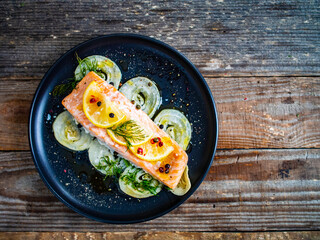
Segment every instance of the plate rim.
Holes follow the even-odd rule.
[[[34,94],[29,112],[28,125],[28,137],[30,150],[34,164],[42,180],[55,197],[69,208],[79,214],[88,218],[99,222],[115,224],[130,224],[144,222],[160,217],[170,212],[181,205],[183,203],[197,190],[207,175],[215,157],[218,141],[219,132],[218,115],[216,105],[211,91],[206,81],[200,72],[190,60],[183,54],[168,44],[156,39],[155,38],[139,34],[129,33],[114,33],[112,34],[102,35],[91,38],[76,45],[61,55],[49,68],[42,78]],[[146,218],[135,220],[130,220],[126,221],[105,219],[91,215],[75,207],[69,203],[61,196],[53,188],[45,177],[36,159],[34,140],[32,132],[33,114],[36,108],[35,102],[38,97],[39,93],[43,86],[44,82],[48,77],[56,66],[60,63],[65,56],[71,52],[91,42],[114,37],[130,38],[141,39],[161,46],[167,49],[184,60],[187,64],[197,75],[204,85],[205,89],[209,95],[213,109],[215,122],[215,127],[216,131],[215,136],[214,147],[210,161],[207,168],[199,180],[193,187],[193,189],[183,196],[178,202],[167,209],[167,210]]]

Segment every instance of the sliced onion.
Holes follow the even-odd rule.
[[[116,63],[111,60],[110,59],[103,56],[97,55],[93,55],[83,59],[76,69],[75,72],[75,78],[78,82],[79,81],[89,72],[95,70],[95,71],[98,75],[109,83],[113,84],[115,88],[119,89],[118,88],[121,80],[122,75],[120,70]]]
[[[92,141],[92,137],[87,133],[85,131],[83,128],[79,129],[74,119],[71,114],[67,111],[64,111],[58,115],[53,124],[53,129],[54,135],[57,141],[62,145],[72,150],[77,151],[81,151],[89,148],[90,145]]]
[[[134,101],[135,106],[139,105],[144,112],[151,118],[152,118],[156,111],[160,106],[162,101],[159,91],[155,83],[149,79],[145,77],[137,77],[129,80],[125,83],[122,86],[119,91],[123,93],[130,101]]]
[[[126,168],[124,172],[121,175],[119,179],[119,185],[121,190],[128,195],[137,198],[146,198],[155,195],[161,191],[163,185],[158,181],[148,174],[141,169],[131,166]],[[143,182],[143,181],[147,181],[149,185],[153,187],[153,192],[141,186],[139,187],[134,187]],[[133,179],[127,177],[130,175]]]
[[[170,136],[173,139],[185,150],[186,150],[190,141],[191,137],[191,126],[188,120],[184,115],[184,114],[177,110],[171,109],[165,109],[160,112],[156,117],[154,121],[158,126],[163,125],[163,130],[167,132]]]
[[[190,180],[188,174],[188,167],[187,165],[180,180],[178,184],[175,189],[171,190],[172,193],[176,195],[181,196],[185,194],[190,190],[191,186]]]

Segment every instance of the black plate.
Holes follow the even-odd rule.
[[[210,91],[203,77],[190,61],[176,50],[160,41],[148,37],[132,34],[114,34],[93,39],[85,42],[68,51],[51,67],[42,80],[35,94],[31,109],[29,123],[29,141],[35,165],[42,179],[59,200],[75,211],[85,216],[99,221],[111,223],[133,223],[145,221],[155,218],[167,213],[182,204],[198,187],[206,175],[213,160],[217,143],[218,129],[216,108]],[[90,165],[86,151],[80,152],[72,152],[60,146],[55,139],[52,130],[52,123],[56,115],[64,110],[60,102],[64,96],[54,97],[50,94],[55,86],[72,77],[77,64],[75,53],[81,58],[95,54],[107,56],[118,64],[122,72],[122,83],[135,76],[145,76],[156,81],[161,91],[164,108],[175,108],[184,112],[192,125],[192,144],[188,151],[189,161],[189,172],[192,188],[187,194],[181,197],[174,195],[166,190],[161,191],[158,196],[142,199],[131,198],[119,192],[115,183],[109,183]]]

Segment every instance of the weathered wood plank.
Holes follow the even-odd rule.
[[[73,240],[84,240],[91,239],[89,240],[101,239],[108,240],[106,239],[121,240],[144,240],[148,239],[159,240],[172,240],[176,239],[183,240],[191,239],[196,240],[255,240],[277,240],[281,239],[292,240],[318,240],[320,237],[320,232],[313,231],[315,232],[307,231],[309,232],[273,232],[241,233],[234,233],[190,232],[187,233],[183,232],[114,232],[116,233],[109,232],[101,233],[89,232],[85,233],[77,232],[58,232],[54,233],[50,232],[4,232],[0,233],[0,240],[31,240],[35,239],[40,240],[64,239]]]
[[[181,206],[167,215],[145,223],[128,225],[113,225],[98,223],[87,219],[70,210],[56,199],[45,186],[35,169],[29,152],[0,152],[0,231],[70,231],[115,232],[157,231],[162,228],[168,231],[253,231],[282,230],[320,230],[320,149],[298,149],[296,150],[218,150],[217,155],[208,175],[197,191]]]
[[[218,148],[297,148],[301,147],[308,148],[320,147],[320,78],[229,78],[225,79],[213,78],[206,78],[215,99],[217,106],[219,121],[219,137]]]
[[[116,0],[108,1],[97,1],[93,4],[91,0],[62,2],[56,1],[18,1],[1,1],[0,8],[1,12],[0,21],[1,30],[0,61],[0,76],[5,77],[14,75],[33,76],[41,77],[53,63],[57,59],[67,50],[81,42],[100,35],[118,32],[129,33],[137,33],[154,37],[167,43],[178,49],[190,59],[200,70],[204,74],[214,76],[222,76],[226,74],[234,76],[284,76],[320,75],[320,60],[319,56],[320,36],[319,18],[320,6],[319,1],[288,0],[279,2],[271,2],[266,0],[242,1],[225,0],[221,1],[153,1],[149,0],[141,1],[128,1],[120,3]]]
[[[31,105],[32,100],[38,84],[39,84],[39,80],[35,80],[28,78],[26,81],[22,80],[17,81],[12,79],[3,80],[2,78],[0,81],[0,94],[1,98],[0,103],[0,150],[10,150],[14,149],[18,150],[29,149],[28,134],[28,123],[29,113]]]
[[[217,78],[207,77],[206,79],[214,96],[217,106],[219,121],[219,137],[218,148],[222,149],[245,148],[315,148],[320,147],[320,78],[289,77],[251,78]],[[29,150],[29,145],[27,136],[29,108],[36,88],[40,80],[36,78],[13,78],[0,80],[0,150]]]

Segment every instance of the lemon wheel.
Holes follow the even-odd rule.
[[[86,89],[83,96],[83,110],[87,118],[96,126],[102,128],[109,128],[124,121],[126,117],[125,117],[124,113],[119,110],[119,106],[115,103],[107,100],[105,96],[102,93],[101,89],[95,81],[92,81]]]
[[[167,157],[174,149],[171,139],[169,137],[157,138],[159,137],[154,137],[150,140],[137,146],[132,146],[130,149],[133,154],[139,158],[146,161],[158,161],[163,159]]]

